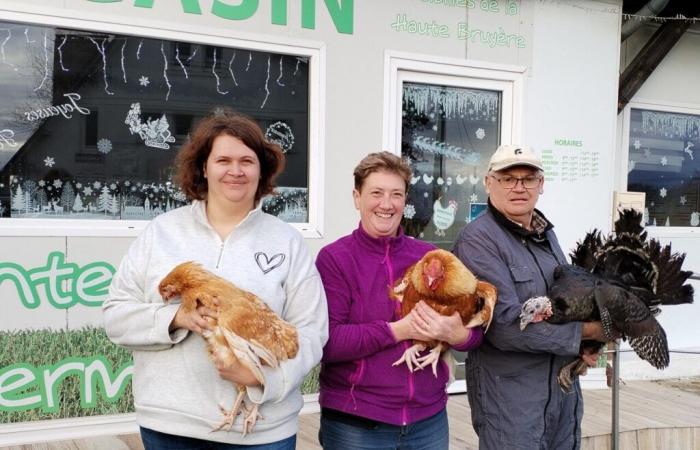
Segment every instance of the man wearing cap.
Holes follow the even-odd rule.
[[[501,145],[492,156],[484,182],[489,198],[487,211],[463,228],[452,251],[479,277],[495,285],[499,294],[492,323],[482,345],[469,353],[466,363],[466,379],[473,426],[478,435],[480,449],[575,449],[580,447],[580,424],[583,413],[582,396],[578,379],[574,380],[572,392],[563,392],[556,379],[559,368],[578,357],[581,339],[605,340],[600,322],[576,322],[558,325],[540,322],[521,331],[519,325],[520,305],[527,299],[546,294],[556,266],[567,263],[553,230],[553,226],[535,206],[544,186],[543,167],[539,157],[526,145]],[[585,359],[589,363],[595,361],[594,355]]]

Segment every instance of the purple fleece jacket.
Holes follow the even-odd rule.
[[[319,401],[321,406],[395,425],[411,424],[440,412],[447,402],[446,385],[449,375],[447,365],[441,360],[435,377],[429,368],[411,373],[405,365],[391,366],[413,342],[409,341],[396,342],[388,323],[398,320],[398,303],[389,298],[388,291],[398,277],[402,276],[406,269],[435,247],[431,244],[408,237],[400,229],[397,237],[372,238],[360,226],[353,232],[320,250],[316,263],[327,295],[329,318],[329,339],[324,349],[320,379],[320,394]],[[478,347],[483,339],[482,327],[473,328],[467,341],[455,348],[463,352]]]

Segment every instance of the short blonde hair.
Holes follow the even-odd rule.
[[[369,154],[361,160],[355,168],[353,173],[354,177],[354,185],[356,190],[360,192],[366,178],[371,174],[375,172],[384,171],[397,174],[404,180],[406,192],[410,182],[412,172],[408,163],[396,155],[387,151],[383,151]]]

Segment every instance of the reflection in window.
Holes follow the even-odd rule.
[[[695,115],[637,109],[631,109],[628,167],[628,191],[646,192],[645,219],[647,225],[668,226],[700,226],[700,162],[696,153],[700,146],[699,132],[700,128],[700,115]]]
[[[269,140],[279,143],[287,155],[287,168],[278,181],[282,187],[277,195],[265,200],[264,208],[289,222],[308,222],[308,58],[241,49],[50,27],[38,27],[4,22],[0,24],[0,171],[0,217],[24,218],[147,219],[184,204],[184,195],[171,183],[173,159],[195,122],[217,106],[226,106],[251,116],[259,122]]]
[[[501,103],[500,92],[464,88],[413,83],[403,83],[402,134],[402,155],[410,161],[413,173],[405,210],[403,224],[407,233],[445,248],[451,248],[459,232],[465,223],[484,210],[487,199],[482,180],[485,176],[489,157],[500,143]]]

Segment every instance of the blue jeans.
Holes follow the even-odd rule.
[[[290,437],[282,440],[267,444],[245,445],[229,444],[209,441],[163,433],[147,428],[141,427],[140,432],[143,443],[146,450],[234,450],[238,449],[251,450],[294,450],[296,446],[296,434]]]
[[[322,416],[319,434],[319,440],[324,450],[360,450],[364,449],[381,450],[448,450],[449,444],[449,428],[446,409],[435,415],[404,427],[381,423],[374,425],[351,424],[327,418]]]

